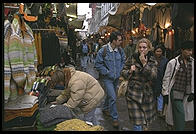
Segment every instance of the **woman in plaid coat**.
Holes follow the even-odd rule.
[[[145,129],[155,118],[156,110],[155,100],[153,98],[152,82],[157,76],[157,62],[151,51],[152,49],[152,45],[148,39],[144,38],[140,40],[139,40],[137,45],[136,48],[137,53],[136,53],[130,58],[128,58],[123,69],[121,73],[124,78],[129,79],[128,88],[126,94],[126,98],[127,102],[130,121],[133,123],[133,130],[136,131],[141,131]]]

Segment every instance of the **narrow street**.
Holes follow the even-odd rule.
[[[109,117],[107,117],[102,114],[102,112],[101,107],[103,102],[101,103],[100,104],[96,110],[95,115],[96,115],[97,123],[97,124],[102,126],[104,127],[104,131],[132,131],[132,125],[129,121],[128,110],[127,111],[127,106],[125,98],[118,98],[117,101],[117,108],[119,115],[119,121],[120,125],[119,129],[117,129],[113,128],[112,123],[111,125],[112,119]],[[152,123],[149,127],[149,130],[147,131],[168,131],[166,124],[163,118],[157,117]],[[89,63],[87,68],[87,72],[92,75],[92,76],[97,77],[97,73],[96,72],[93,64],[91,63]],[[186,122],[185,132],[186,131],[194,131],[194,121],[189,121],[191,122]]]

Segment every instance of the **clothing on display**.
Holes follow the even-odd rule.
[[[34,42],[34,38],[32,32],[32,31],[28,25],[22,20],[20,15],[15,14],[12,22],[8,22],[8,20],[5,20],[4,27],[4,79],[5,85],[4,90],[4,94],[5,104],[10,98],[10,87],[11,83],[10,82],[12,78],[16,83],[18,88],[18,89],[12,89],[18,92],[20,91],[18,90],[25,90],[21,92],[29,92],[34,81],[36,76],[37,68],[36,70],[37,62],[37,56]]]
[[[63,105],[49,105],[47,106],[39,109],[40,113],[40,121],[45,127],[49,127],[56,124],[61,122],[65,120],[71,119],[75,117],[73,111],[70,110],[67,106]]]
[[[17,129],[28,128],[26,127],[30,128],[35,126],[36,122],[36,117],[38,113],[38,110],[36,110],[33,114],[33,115],[28,117],[20,116],[17,117],[13,119],[6,122],[4,122],[4,125],[5,129]]]
[[[50,66],[57,64],[60,60],[60,47],[59,40],[55,33],[53,32],[42,32],[41,34],[42,40],[41,38],[42,49],[42,53],[43,67]]]

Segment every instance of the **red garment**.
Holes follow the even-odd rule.
[[[11,9],[9,8],[5,8],[4,11],[4,15],[7,16],[8,16],[8,12],[9,13]]]

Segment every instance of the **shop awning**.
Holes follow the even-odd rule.
[[[77,3],[68,3],[69,7],[66,8],[66,13],[68,17],[77,18]]]
[[[69,25],[72,26],[76,29],[82,29],[84,20],[86,19],[86,15],[78,15],[76,20],[75,18],[73,21],[69,21]]]
[[[107,26],[111,26],[115,28],[118,28],[119,29],[121,25],[121,19],[122,15],[124,15],[126,11],[134,6],[134,3],[118,3],[114,9],[110,10],[109,13],[108,21]]]
[[[121,25],[121,15],[109,15],[108,19],[108,23],[107,26],[111,26],[115,28],[119,29]]]
[[[75,19],[77,20],[74,20],[70,22],[69,21],[69,25],[74,27],[76,29],[82,29],[83,25],[83,22],[85,21],[81,20]]]
[[[133,3],[118,3],[116,9],[117,10],[113,10],[109,11],[109,14],[112,15],[121,15],[125,14],[125,13],[128,9],[133,8],[135,4]]]

